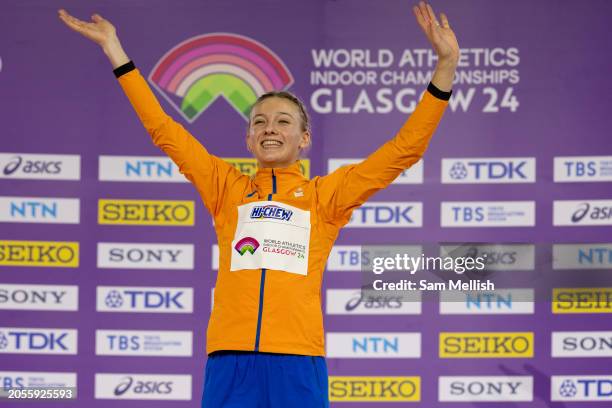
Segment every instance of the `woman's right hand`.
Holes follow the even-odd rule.
[[[102,17],[98,14],[93,14],[91,18],[91,22],[86,22],[78,19],[72,16],[63,9],[58,10],[59,17],[68,27],[101,46],[104,52],[109,59],[114,69],[130,61],[123,49],[116,34],[116,30],[112,23]]]
[[[63,9],[58,10],[59,17],[68,27],[77,32],[101,46],[103,48],[117,39],[115,27],[107,20],[103,18],[98,14],[93,14],[90,22],[83,21],[76,18],[71,15]]]

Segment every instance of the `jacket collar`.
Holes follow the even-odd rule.
[[[286,192],[296,188],[308,180],[302,173],[300,163],[301,162],[297,161],[288,167],[280,168],[259,168],[253,178],[253,182],[258,190],[262,193],[268,194],[272,192],[273,188],[273,178],[276,178],[276,193]]]

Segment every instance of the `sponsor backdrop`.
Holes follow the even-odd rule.
[[[245,116],[256,95],[273,88],[291,90],[302,97],[313,116],[313,146],[303,171],[313,177],[363,158],[395,133],[414,108],[435,67],[435,58],[413,18],[410,1],[223,1],[6,1],[0,7],[0,83],[2,122],[0,157],[0,378],[1,387],[76,386],[78,407],[198,407],[202,390],[206,326],[212,302],[218,255],[212,222],[194,189],[151,142],[121,91],[101,50],[59,23],[55,10],[62,6],[83,19],[97,11],[115,23],[125,47],[167,111],[213,152],[250,175],[257,167],[244,148]],[[322,293],[332,405],[386,407],[388,402],[406,401],[415,406],[469,406],[478,401],[512,401],[499,406],[562,406],[571,401],[597,401],[607,407],[612,399],[612,332],[610,328],[612,284],[585,278],[609,276],[612,260],[612,149],[610,138],[610,1],[435,1],[435,7],[448,13],[463,49],[451,103],[424,159],[357,210],[332,251]],[[473,256],[487,254],[488,266],[508,284],[485,296],[452,301],[436,293],[403,303],[394,296],[360,297],[361,245],[401,244],[418,257],[430,244],[443,242],[449,248],[469,241],[464,250]],[[521,283],[544,271],[564,277],[544,299]],[[66,406],[61,401],[43,406]]]

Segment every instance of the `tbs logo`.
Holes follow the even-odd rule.
[[[111,312],[140,312],[163,313],[191,313],[193,309],[193,288],[170,288],[138,287],[97,287],[97,310]]]
[[[535,182],[535,158],[459,158],[455,159],[442,159],[442,183],[531,183]]]

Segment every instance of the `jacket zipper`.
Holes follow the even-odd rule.
[[[266,269],[262,267],[261,271],[260,288],[258,315],[255,343],[254,351],[257,352],[259,351],[259,347],[261,328],[262,314],[263,310],[264,290],[265,285]],[[272,199],[272,195],[277,193],[277,189],[276,182],[276,178],[273,168],[272,170],[272,193],[268,195],[268,200],[271,201]]]

